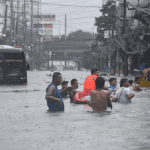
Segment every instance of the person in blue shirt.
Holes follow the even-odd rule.
[[[61,94],[62,93],[72,90],[72,87],[71,87],[66,88],[62,90],[61,91],[60,93],[57,87],[57,86],[61,84],[62,80],[62,75],[58,72],[54,72],[52,79],[52,83],[49,85],[48,86],[46,90],[46,95],[45,99],[47,100],[47,106],[48,106],[50,111],[64,111],[64,103],[62,99]]]
[[[110,86],[107,88],[110,90],[111,94],[114,92],[116,92],[118,88],[116,87],[117,83],[117,79],[115,78],[110,78],[109,80]]]

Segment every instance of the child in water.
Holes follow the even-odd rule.
[[[117,83],[117,79],[115,78],[110,78],[109,80],[110,86],[108,88],[111,93],[111,94],[115,94],[115,92],[119,89],[116,87]]]
[[[135,80],[135,85],[133,85],[133,91],[142,91],[141,87],[140,86],[140,77],[136,77]],[[147,89],[142,89],[145,90]]]

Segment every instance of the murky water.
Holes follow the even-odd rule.
[[[78,105],[70,103],[68,99],[64,99],[65,107],[65,112],[61,112],[51,113],[46,110],[48,110],[45,98],[45,90],[51,79],[51,77],[45,75],[51,72],[45,71],[36,71],[34,72],[28,71],[28,86],[0,86],[0,136],[0,150],[60,150],[58,149],[67,150],[89,150],[93,149],[98,150],[139,150],[137,149],[146,150],[150,150],[150,90],[140,92],[136,92],[136,96],[132,100],[132,104],[125,104],[113,103],[113,109],[108,109],[108,112],[104,113],[92,113],[92,109],[91,109],[85,105],[78,104]],[[79,90],[82,90],[83,86],[84,80],[91,72],[64,71],[62,74],[64,79],[69,81],[74,78],[77,78],[79,82]],[[109,85],[107,81],[106,83],[107,87]]]

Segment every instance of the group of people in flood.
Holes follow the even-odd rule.
[[[130,85],[128,79],[126,78],[122,78],[120,82],[120,88],[117,88],[117,79],[115,78],[110,78],[109,80],[110,86],[108,87],[105,86],[105,81],[103,77],[99,77],[99,70],[98,68],[94,68],[92,69],[91,70],[91,75],[90,75],[86,78],[84,82],[83,91],[78,91],[78,80],[76,79],[72,79],[71,82],[71,86],[68,87],[68,81],[63,81],[62,83],[62,76],[60,72],[54,72],[52,78],[52,82],[48,86],[46,90],[46,94],[47,106],[48,106],[50,111],[64,111],[64,103],[62,99],[66,97],[70,97],[70,102],[74,102],[74,97],[78,92],[82,92],[82,96],[88,100],[87,103],[89,106],[93,108],[93,112],[102,112],[107,110],[107,107],[111,107],[112,110],[112,102],[129,103],[131,103],[131,99],[134,97],[134,93],[131,93],[131,91],[129,87]],[[142,90],[139,85],[139,77],[135,77],[135,85],[133,85],[133,90],[136,91],[140,91]],[[57,86],[61,84],[62,85],[62,89],[58,90]]]

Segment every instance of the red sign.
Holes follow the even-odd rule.
[[[15,45],[15,48],[22,48],[22,46],[20,45]]]
[[[53,28],[53,24],[44,24],[44,28]]]

